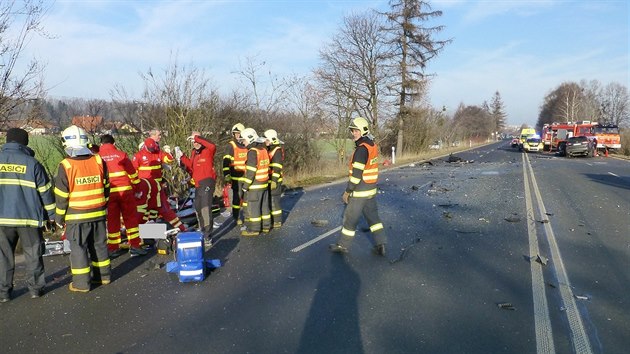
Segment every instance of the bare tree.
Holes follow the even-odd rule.
[[[33,59],[24,65],[23,56],[26,46],[33,34],[46,35],[40,23],[48,8],[42,0],[27,0],[21,1],[7,0],[0,2],[0,63],[0,121],[0,125],[4,124],[13,110],[19,107],[29,100],[41,98],[45,92],[42,75],[45,67],[41,62]],[[19,67],[25,68],[20,72]]]
[[[406,120],[411,118],[409,107],[413,101],[422,102],[419,98],[426,94],[426,77],[425,70],[428,62],[437,56],[440,51],[453,40],[437,40],[433,37],[443,30],[445,26],[426,27],[429,20],[442,15],[442,11],[433,11],[428,2],[417,0],[390,0],[391,11],[385,13],[389,25],[383,28],[387,32],[391,63],[397,75],[397,80],[391,87],[398,98],[398,126],[397,151],[403,153],[403,137]]]
[[[603,88],[600,95],[600,99],[602,119],[602,123],[611,123],[620,126],[628,125],[630,122],[630,98],[628,92],[628,88],[618,83],[610,83]]]
[[[239,69],[235,72],[244,82],[249,89],[252,97],[254,98],[253,107],[256,110],[268,113],[273,113],[278,111],[286,101],[286,95],[289,88],[286,86],[286,82],[275,75],[267,69],[268,83],[261,79],[261,72],[265,69],[266,61],[260,61],[252,57],[247,57],[244,64],[240,64]]]

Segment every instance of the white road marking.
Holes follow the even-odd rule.
[[[550,223],[544,223],[544,229],[551,252],[551,257],[559,287],[561,296],[565,309],[571,333],[570,337],[574,348],[574,352],[580,354],[591,354],[592,350],[583,322],[577,307],[570,283],[555,237],[553,230]],[[531,165],[528,164],[532,185],[541,219],[546,218],[547,212],[542,199]]]
[[[291,252],[298,252],[311,245],[327,237],[336,232],[341,230],[342,226],[340,226],[327,232],[295,248],[291,249]]]
[[[531,168],[527,154],[523,154],[523,168],[526,208],[529,246],[530,266],[532,281],[532,287],[537,353],[555,353],[555,349],[547,300],[545,292],[545,286],[544,277],[541,265],[534,261],[534,257],[540,254],[536,230],[536,225],[530,187],[528,167]]]

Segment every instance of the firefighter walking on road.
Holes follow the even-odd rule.
[[[277,133],[274,129],[269,129],[263,133],[266,140],[266,144],[268,147],[270,162],[270,175],[269,190],[270,208],[273,225],[273,228],[280,228],[282,225],[282,213],[281,200],[283,176],[284,150],[282,146],[283,142],[278,139]]]
[[[185,156],[177,146],[175,150],[176,157],[181,165],[187,170],[195,184],[195,195],[194,204],[200,229],[203,233],[206,244],[211,244],[211,235],[213,228],[213,220],[212,207],[216,181],[216,173],[214,167],[214,159],[216,151],[216,145],[212,142],[202,137],[199,132],[193,131],[191,135],[187,139],[192,142],[193,148],[189,157]]]
[[[127,154],[115,147],[115,140],[112,135],[106,134],[101,137],[101,144],[98,155],[105,161],[109,175],[110,192],[107,210],[108,250],[111,258],[116,258],[126,251],[120,248],[121,240],[121,216],[124,223],[131,256],[143,256],[147,254],[146,250],[142,249],[139,234],[139,221],[137,217],[136,199],[135,195],[139,190],[139,181],[138,174]]]
[[[107,246],[107,233],[106,224],[107,202],[109,195],[109,186],[107,166],[99,155],[93,155],[88,146],[88,136],[84,129],[73,125],[62,132],[62,138],[64,149],[68,157],[60,162],[55,183],[56,209],[56,223],[65,226],[66,237],[70,243],[71,252],[70,257],[72,281],[69,285],[69,290],[76,292],[89,292],[92,284],[109,284],[111,280],[111,269]]]
[[[242,203],[240,196],[242,188],[242,179],[245,173],[245,165],[247,158],[247,153],[248,149],[240,142],[241,133],[245,128],[242,123],[237,123],[232,127],[231,132],[234,139],[229,142],[226,153],[223,157],[222,170],[225,184],[231,184],[232,194],[232,201],[231,205],[233,218],[235,219],[238,225],[242,224],[240,214]]]
[[[151,195],[148,198],[148,204],[149,220],[155,220],[160,216],[175,228],[185,231],[186,227],[182,223],[175,213],[170,207],[166,194],[162,185],[163,173],[162,163],[168,165],[174,161],[174,157],[171,155],[169,146],[165,146],[164,152],[160,147],[159,142],[161,135],[161,131],[153,129],[150,135],[144,142],[141,149],[134,156],[132,162],[137,171],[140,178],[147,179],[150,183],[150,191]]]
[[[41,297],[45,284],[44,264],[42,254],[44,248],[43,231],[44,226],[54,224],[55,208],[53,190],[48,176],[43,166],[35,159],[33,150],[28,148],[28,134],[25,130],[17,128],[8,129],[6,142],[0,151],[0,302],[6,302],[11,299],[15,266],[15,250],[19,239],[24,253],[26,264],[27,284],[31,298]],[[15,206],[19,200],[20,206]]]
[[[264,139],[260,139],[255,130],[251,128],[242,130],[241,139],[244,145],[248,147],[246,166],[246,172],[243,178],[242,191],[244,198],[244,218],[246,229],[241,232],[241,236],[257,236],[261,232],[269,233],[271,226],[271,219],[268,196],[269,170],[270,161],[268,152],[264,143]]]
[[[386,237],[384,233],[383,225],[378,214],[376,199],[378,174],[378,149],[370,135],[369,124],[365,118],[359,117],[352,119],[349,128],[356,146],[349,165],[349,180],[342,198],[346,206],[343,217],[343,224],[340,237],[337,243],[329,246],[330,251],[337,253],[348,253],[356,232],[356,228],[360,217],[364,216],[374,237],[375,244],[373,251],[376,255],[385,256]]]

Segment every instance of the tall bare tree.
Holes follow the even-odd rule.
[[[630,97],[628,93],[628,88],[618,83],[613,82],[605,86],[602,90],[600,96],[602,123],[610,123],[622,126],[626,126],[630,125]]]
[[[411,119],[410,102],[421,102],[420,97],[426,94],[427,77],[425,70],[429,61],[437,56],[453,39],[439,40],[433,38],[446,27],[440,25],[431,27],[427,25],[429,20],[441,16],[443,11],[433,11],[429,2],[417,0],[390,0],[391,11],[385,13],[389,24],[383,28],[387,33],[390,50],[390,57],[397,76],[396,83],[390,87],[398,98],[398,126],[397,151],[402,154],[404,146],[403,136],[406,120]]]
[[[40,35],[47,36],[41,24],[42,19],[49,8],[43,0],[5,0],[0,2],[0,127],[4,124],[9,117],[12,111],[30,100],[43,97],[45,90],[42,77],[45,65],[36,59],[32,59],[25,63],[24,52],[26,46],[33,35]]]

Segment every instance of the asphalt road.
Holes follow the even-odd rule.
[[[85,294],[69,293],[67,286],[70,280],[67,256],[46,257],[48,288],[43,298],[31,300],[24,285],[24,267],[17,268],[15,299],[0,305],[0,344],[3,353],[48,352],[89,353],[478,353],[623,353],[630,347],[627,331],[630,326],[630,276],[630,163],[610,158],[565,159],[549,155],[523,154],[509,147],[509,142],[501,142],[458,154],[464,161],[448,163],[445,158],[403,166],[380,173],[378,207],[389,237],[387,258],[371,255],[372,244],[362,224],[349,255],[329,254],[326,247],[337,239],[341,222],[343,182],[288,192],[283,199],[285,223],[282,228],[259,238],[242,238],[233,224],[225,223],[206,257],[222,260],[223,266],[210,272],[202,283],[180,283],[175,275],[166,272],[163,265],[172,258],[155,254],[140,258],[121,257],[113,261],[114,282]]]

